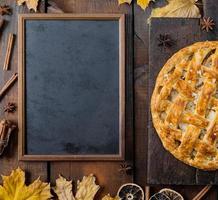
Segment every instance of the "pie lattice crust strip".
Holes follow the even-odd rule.
[[[171,57],[159,72],[151,99],[151,111],[153,123],[157,133],[161,140],[164,147],[178,159],[191,166],[205,170],[214,170],[218,169],[218,41],[207,41],[205,42],[199,42],[180,50]]]

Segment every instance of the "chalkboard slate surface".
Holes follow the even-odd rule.
[[[120,71],[120,37],[119,20],[83,19],[39,19],[26,19],[24,23],[24,41],[25,47],[24,56],[25,64],[24,68],[25,80],[24,89],[25,132],[24,139],[25,143],[24,154],[29,155],[78,155],[82,156],[97,155],[120,155],[121,145],[122,144],[120,132]]]

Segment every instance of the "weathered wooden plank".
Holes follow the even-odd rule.
[[[132,25],[133,21],[132,12],[132,8],[126,5],[119,7],[117,0],[70,0],[54,0],[60,8],[66,12],[77,13],[123,13],[127,14],[126,17],[126,83],[127,81],[126,88],[126,114],[126,161],[131,164],[133,159],[133,119],[132,115],[133,111],[133,104],[132,100],[133,95],[132,91],[132,72],[133,58],[132,54],[133,50],[132,43]],[[83,175],[87,175],[90,173],[94,173],[98,180],[98,182],[103,188],[100,195],[97,199],[101,196],[110,193],[115,196],[119,187],[124,183],[133,181],[132,175],[127,175],[119,173],[120,162],[102,162],[97,162],[52,162],[51,165],[51,180],[53,184],[59,173],[61,173],[68,178],[74,180],[81,179]]]
[[[9,174],[11,170],[19,166],[27,172],[28,183],[40,175],[42,180],[47,180],[47,163],[37,162],[39,163],[33,162],[18,162],[17,155],[17,140],[19,132],[15,131],[11,136],[10,140],[9,145],[5,150],[4,154],[0,157],[0,174]],[[4,0],[6,1],[1,1],[1,5],[7,4],[11,6],[13,11],[13,15],[9,16],[3,16],[6,22],[1,32],[0,45],[0,66],[1,68],[4,60],[5,52],[7,44],[7,37],[10,32],[17,34],[17,25],[18,13],[22,13],[29,12],[25,7],[19,7],[16,5],[16,1],[12,0]],[[1,100],[0,113],[1,118],[5,118],[10,120],[17,124],[17,112],[14,114],[5,114],[3,111],[4,106],[9,102],[15,102],[17,105],[17,82],[8,92],[5,97]],[[15,38],[15,44],[12,52],[11,63],[10,61],[9,71],[4,71],[0,69],[0,85],[3,86],[3,85],[13,73],[17,72],[17,58],[18,60],[17,51],[17,38]]]
[[[147,154],[148,132],[148,124],[147,126],[148,118],[148,114],[146,111],[149,106],[148,96],[149,96],[147,88],[148,84],[148,75],[149,53],[149,25],[147,22],[154,4],[150,3],[144,12],[140,7],[135,0],[134,2],[134,127],[135,132],[134,136],[135,142],[135,160],[134,158],[135,165],[135,169],[134,180],[142,186],[145,184],[147,167]],[[167,3],[163,0],[155,1],[155,6],[162,6]]]
[[[178,50],[184,47],[202,39],[202,36],[199,25],[199,19],[156,19],[158,18],[152,20],[150,30],[150,51],[149,58],[150,62],[149,69],[149,93],[151,96],[154,86],[156,77],[158,73],[166,61]],[[201,184],[202,179],[200,177],[196,178],[196,169],[184,164],[176,159],[169,153],[165,151],[153,127],[151,117],[149,114],[149,130],[148,153],[148,175],[147,179],[148,183],[153,184],[175,184],[177,185],[182,184],[186,185],[197,184]],[[175,44],[170,48],[162,48],[158,46],[158,38],[160,34],[169,34]],[[214,180],[210,180],[208,183]]]
[[[135,132],[134,136],[135,142],[135,168],[134,181],[143,187],[145,184],[146,179],[147,163],[147,143],[148,139],[147,134],[147,125],[148,117],[146,109],[149,105],[147,88],[148,82],[148,66],[149,60],[148,53],[149,39],[148,41],[149,31],[149,26],[146,21],[150,13],[150,8],[146,9],[146,11],[142,10],[135,1],[134,8],[134,124]]]
[[[142,186],[145,186],[146,178],[147,174],[145,173],[147,164],[147,133],[147,126],[148,116],[146,111],[149,106],[148,93],[147,89],[148,85],[148,72],[149,54],[148,50],[149,42],[149,27],[146,21],[150,14],[151,6],[144,11],[138,6],[135,1],[134,10],[134,98],[135,114],[134,112],[135,120],[135,168],[134,181]],[[157,192],[164,187],[166,188],[168,187],[174,189],[183,195],[185,199],[191,199],[201,190],[202,186],[172,186],[162,185],[160,186],[155,186],[151,187],[151,194]],[[216,189],[213,187],[209,193],[206,196],[208,200],[216,199]]]

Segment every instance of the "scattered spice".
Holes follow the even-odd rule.
[[[168,34],[160,34],[158,39],[159,43],[158,46],[161,46],[165,48],[167,47],[171,47],[174,43],[174,42],[170,37]]]
[[[200,23],[201,27],[202,30],[206,30],[206,32],[208,32],[214,28],[215,24],[213,19],[209,17],[208,18],[204,17],[205,18],[202,18]]]
[[[1,156],[5,148],[8,144],[9,138],[11,133],[16,127],[13,123],[7,120],[3,119],[4,120],[0,121],[0,154]]]
[[[119,172],[124,174],[128,174],[131,173],[132,169],[132,166],[131,165],[124,162],[125,163],[121,163],[120,165]]]
[[[4,112],[10,113],[14,113],[16,111],[16,107],[17,108],[15,103],[9,102],[4,108]]]
[[[6,5],[2,6],[0,6],[0,13],[2,16],[5,15],[11,15],[12,13],[12,8],[11,10],[10,6]]]

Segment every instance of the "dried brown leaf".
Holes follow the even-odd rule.
[[[74,195],[73,197],[72,186],[72,181],[68,181],[63,177],[59,175],[59,177],[56,181],[56,188],[55,186],[54,191],[57,195],[59,200],[75,200]]]
[[[81,182],[79,180],[77,183],[77,189],[76,196],[76,200],[93,200],[97,192],[100,188],[100,186],[95,184],[96,179],[93,175],[93,174],[88,175],[90,176],[84,176]]]
[[[22,3],[26,3],[26,4],[29,10],[30,8],[30,10],[33,9],[36,13],[37,9],[37,8],[39,0],[17,0],[17,4],[20,5],[24,4]]]
[[[116,196],[115,198],[114,196],[114,198],[110,196],[110,194],[107,195],[102,198],[102,200],[120,200],[120,198]]]
[[[166,6],[159,8],[153,9],[151,15],[149,19],[149,22],[151,17],[173,17],[192,18],[200,18],[201,16],[199,8],[196,5],[197,0],[168,0],[168,4]]]

